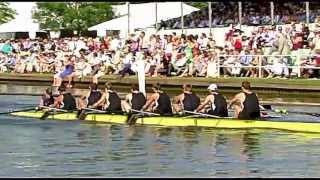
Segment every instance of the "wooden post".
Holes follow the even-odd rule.
[[[208,2],[208,13],[209,19],[208,17],[209,21],[209,29],[211,35],[212,33],[212,13],[211,2]]]
[[[242,2],[240,1],[238,1],[238,13],[239,23],[240,29],[241,31],[242,19]]]
[[[273,26],[274,22],[274,3],[272,0],[270,3],[270,9],[271,13],[270,11],[271,15],[270,13],[271,19],[271,23]]]
[[[158,31],[158,15],[157,8],[158,10],[157,6],[157,2],[155,2],[155,22],[156,34]]]
[[[181,25],[182,35],[184,32],[184,23],[183,10],[183,2],[181,2],[181,9],[180,7],[181,11]]]
[[[130,2],[127,2],[128,16],[127,29],[128,27],[128,38],[130,34]]]
[[[137,73],[138,77],[139,91],[143,93],[146,97],[145,84],[145,72],[144,65],[143,52],[138,52],[137,55],[137,64],[138,68],[137,66],[138,71]]]
[[[263,77],[262,76],[262,56],[258,56],[259,60],[259,78]]]
[[[307,25],[309,25],[309,21],[310,11],[309,6],[309,2],[308,1],[304,3],[306,3],[306,21]]]

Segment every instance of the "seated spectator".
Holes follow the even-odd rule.
[[[123,78],[126,75],[132,75],[136,73],[131,69],[133,64],[134,60],[133,52],[126,52],[126,55],[122,62],[123,66],[122,70],[119,71],[119,73]]]
[[[279,56],[276,56],[272,66],[271,72],[272,71],[274,78],[275,76],[278,77],[288,77],[289,75],[289,71],[287,65],[283,60],[283,58]]]
[[[240,74],[241,77],[248,77],[248,76],[250,72],[249,69],[251,69],[245,66],[250,66],[250,65],[254,58],[252,57],[254,56],[250,56],[250,50],[248,49],[247,48],[244,52],[245,54],[241,56],[240,55],[239,61],[240,59],[240,63],[242,66]]]
[[[214,78],[219,76],[218,71],[219,73],[218,58],[219,58],[216,53],[212,50],[210,54],[209,52],[208,58],[207,65],[206,77],[212,77]]]

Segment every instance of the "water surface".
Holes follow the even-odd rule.
[[[30,118],[22,118],[0,115],[0,159],[0,177],[132,177],[273,177],[320,177],[319,161],[320,157],[320,134],[312,134],[298,133],[276,130],[245,129],[241,130],[187,127],[181,128],[176,127],[136,126],[131,127],[124,125],[98,124],[50,120],[42,121]],[[0,112],[6,112],[8,108],[17,109],[39,102],[37,96],[0,96]],[[320,121],[319,118],[296,114],[284,118],[308,121]],[[300,107],[294,106],[287,109],[317,112],[319,108],[313,107]]]

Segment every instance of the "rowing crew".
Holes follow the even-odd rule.
[[[228,104],[225,97],[219,92],[216,84],[210,84],[208,88],[209,94],[201,103],[199,96],[192,91],[192,85],[188,84],[183,84],[183,89],[181,94],[173,98],[172,103],[169,96],[164,92],[159,84],[152,85],[152,94],[146,98],[144,94],[140,92],[138,86],[135,84],[131,86],[131,93],[127,94],[124,100],[121,100],[117,92],[112,87],[111,83],[107,82],[104,87],[104,91],[99,91],[96,83],[91,83],[89,87],[89,92],[82,95],[77,101],[71,92],[73,86],[62,84],[58,90],[58,94],[52,93],[48,87],[41,99],[40,106],[49,106],[55,108],[71,111],[78,110],[78,117],[86,109],[94,109],[108,113],[116,113],[123,112],[132,113],[132,110],[156,113],[162,115],[169,115],[186,112],[195,112],[222,117],[228,117],[228,109],[233,107],[235,112],[234,114],[235,118],[244,119],[260,119],[260,107],[257,95],[251,91],[250,82],[244,81],[241,87],[241,92],[235,95],[233,99]]]

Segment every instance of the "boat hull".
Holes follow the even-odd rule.
[[[168,117],[154,116],[152,117],[145,117],[137,119],[136,124],[148,125],[169,126],[191,126],[204,127],[225,128],[239,129],[252,128],[275,129],[304,132],[320,133],[320,123],[298,122],[289,122],[265,120],[248,120],[226,119],[223,118],[219,119],[199,117]],[[126,115],[106,114],[88,114],[83,121],[88,122],[113,123],[122,124],[126,124],[127,117]],[[77,119],[75,113],[60,113],[62,114],[48,115],[47,119],[57,120],[72,121],[76,121]],[[26,112],[19,112],[11,113],[11,115],[15,116],[35,118],[40,118],[44,112],[38,111],[28,111]]]

